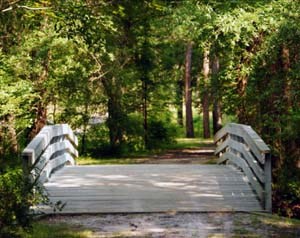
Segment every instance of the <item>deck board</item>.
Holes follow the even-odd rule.
[[[61,201],[67,204],[60,213],[127,213],[150,212],[165,212],[169,211],[186,212],[234,211],[262,211],[260,204],[243,174],[230,166],[210,165],[181,165],[152,164],[150,165],[112,165],[90,166],[67,166],[56,172],[45,185],[47,191],[51,202]],[[53,211],[47,207],[40,208],[47,213],[52,213]]]

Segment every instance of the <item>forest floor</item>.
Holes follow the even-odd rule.
[[[211,147],[204,147],[195,149],[195,148],[178,149],[174,149],[166,150],[164,153],[151,156],[144,161],[144,163],[149,164],[215,164],[217,159],[214,155],[214,147],[209,146]]]
[[[177,143],[171,145],[164,150],[156,151],[147,154],[137,154],[119,157],[104,157],[100,158],[86,157],[79,157],[77,160],[78,165],[89,165],[112,164],[216,164],[217,159],[214,155],[215,146],[212,140],[201,140],[198,138],[189,139],[181,138],[177,139]]]
[[[108,238],[146,238],[150,237],[161,238],[199,238],[203,237],[214,238],[228,237],[257,238],[261,237],[284,238],[291,238],[300,237],[300,221],[280,217],[263,213],[182,213],[168,212],[170,213],[122,214],[112,214],[61,216],[53,216],[47,217],[37,223],[51,227],[53,236],[46,236],[44,237],[87,238],[103,237]],[[206,142],[199,147],[197,140],[189,140],[180,143],[177,147],[167,149],[162,152],[151,155],[131,158],[111,158],[103,161],[98,159],[81,160],[78,164],[122,164],[126,163],[167,164],[177,163],[204,164],[212,164],[216,163],[216,158],[213,153],[215,148],[211,141]],[[41,233],[39,235],[35,237],[41,237]]]

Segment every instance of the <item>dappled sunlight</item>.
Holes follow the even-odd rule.
[[[156,182],[152,183],[152,184],[159,187],[168,187],[166,188],[181,186],[185,185],[185,183],[181,183],[169,182]]]
[[[203,148],[201,149],[195,149],[191,150],[187,149],[183,149],[182,152],[192,154],[210,153],[214,153],[215,150],[213,149]]]
[[[50,195],[50,200],[56,201],[61,200],[68,203],[63,212],[70,213],[85,211],[95,213],[100,212],[157,212],[173,210],[176,211],[231,211],[235,208],[243,211],[255,207],[256,211],[261,209],[248,184],[243,179],[241,174],[231,169],[213,165],[209,166],[169,165],[136,165],[124,166],[121,165],[117,166],[84,166],[63,171],[65,173],[55,174],[45,186]]]
[[[258,217],[255,219],[259,219],[259,220],[262,224],[269,225],[282,229],[283,228],[295,228],[299,229],[299,236],[300,234],[300,220],[293,220],[288,218],[280,217],[276,215],[270,216],[272,215],[265,215],[258,218]]]
[[[190,194],[191,197],[204,197],[219,198],[223,198],[223,195],[219,194],[208,194],[210,193],[204,194],[200,194],[194,193],[196,194]]]
[[[115,180],[129,180],[130,178],[129,176],[121,175],[89,175],[86,177],[91,177],[93,179],[100,179]]]

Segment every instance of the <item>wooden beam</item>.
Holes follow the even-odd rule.
[[[265,210],[269,212],[272,212],[272,174],[271,159],[271,155],[269,154],[266,155],[266,160],[264,166],[265,179],[264,190]]]
[[[31,175],[34,179],[38,178],[39,182],[42,183],[46,181],[50,175],[53,170],[60,166],[68,161],[72,163],[75,161],[70,159],[70,155],[78,158],[78,153],[75,147],[78,145],[78,141],[71,128],[66,124],[61,124],[57,125],[45,126],[23,151],[22,156],[24,160],[27,164],[27,166],[24,165],[24,171],[26,170],[28,174],[31,166],[32,168]],[[52,156],[58,153],[60,154],[67,154],[64,156],[57,156],[53,159]]]
[[[255,175],[254,175],[252,171],[249,167],[247,163],[236,155],[231,152],[225,152],[220,159],[220,162],[230,161],[238,167],[241,168],[247,177],[250,183],[257,194],[261,201],[264,201],[264,193],[263,189],[261,185],[257,180]]]
[[[265,159],[264,156],[265,154],[270,152],[270,149],[257,134],[250,126],[242,125],[244,124],[229,123],[218,132],[217,133],[214,138],[214,141],[217,142],[221,139],[229,134],[235,135],[243,138],[247,144],[251,149],[251,150],[260,162],[261,163],[263,164]]]
[[[264,171],[260,166],[259,164],[252,155],[248,150],[247,152],[246,146],[242,143],[240,143],[231,139],[229,136],[220,146],[218,146],[215,153],[218,154],[223,151],[227,149],[228,147],[230,152],[231,148],[239,153],[244,156],[239,158],[242,160],[245,160],[248,164],[249,166],[255,174],[258,179],[259,179],[261,183],[264,183],[265,181],[265,176]]]

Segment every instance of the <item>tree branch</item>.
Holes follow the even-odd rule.
[[[30,7],[23,5],[17,5],[18,8],[23,8],[29,10],[46,10],[51,8],[49,7],[40,7],[34,8],[36,7]]]
[[[23,5],[16,5],[14,8],[13,5],[9,6],[8,8],[1,10],[1,12],[5,12],[13,10],[15,7],[18,8],[23,8],[27,10],[47,10],[51,8],[49,7],[31,7]]]

